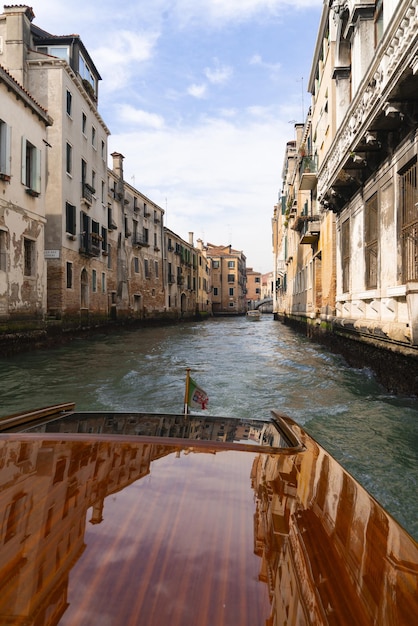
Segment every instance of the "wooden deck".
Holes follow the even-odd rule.
[[[165,438],[87,433],[16,433],[0,435],[0,509],[2,517],[0,551],[0,624],[5,624],[147,626],[262,626],[280,624],[353,626],[376,625],[411,626],[418,615],[418,545],[323,449],[295,425],[291,427],[305,447],[288,455],[211,442],[171,441]]]

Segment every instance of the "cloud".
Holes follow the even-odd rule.
[[[291,9],[293,10],[310,8],[311,7],[316,8],[322,5],[322,0],[198,0],[175,0],[173,7],[179,21],[185,26],[198,21],[204,21],[216,27],[225,25],[225,23],[242,23],[258,17],[263,20],[273,17],[280,18],[283,11]]]
[[[144,111],[139,109],[135,109],[132,105],[125,104],[118,108],[118,113],[120,121],[123,123],[131,124],[144,127],[156,129],[162,129],[164,126],[164,119],[162,116]]]
[[[280,71],[282,66],[281,63],[269,63],[263,60],[260,54],[256,54],[251,57],[250,62],[249,60],[250,65],[261,67],[262,69],[266,69],[270,72],[271,76],[277,75]]]
[[[190,230],[207,242],[226,245],[230,243],[249,257],[248,263],[261,271],[269,271],[271,264],[271,218],[281,185],[278,153],[289,137],[289,126],[280,122],[280,111],[266,109],[263,116],[245,115],[227,119],[205,117],[193,126],[165,127],[155,131],[149,130],[111,135],[109,142],[110,153],[115,150],[124,154],[125,180],[135,177],[135,186],[163,208],[167,208],[166,225],[186,240]]]
[[[141,66],[152,59],[160,34],[155,31],[134,31],[123,30],[112,33],[112,41],[111,45],[102,45],[90,51],[91,55],[102,76],[107,91],[113,91],[127,85],[131,80],[134,73],[140,73]]]
[[[189,86],[187,90],[187,93],[192,96],[198,99],[203,99],[206,95],[207,90],[207,86],[204,84],[196,85],[198,84],[194,84],[190,86]]]
[[[216,58],[214,61],[215,66],[212,70],[210,67],[205,68],[205,74],[210,83],[215,84],[223,84],[228,82],[233,73],[231,66],[221,65]]]

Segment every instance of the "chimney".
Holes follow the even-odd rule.
[[[25,5],[12,5],[4,7],[5,24],[4,45],[2,60],[2,64],[19,84],[26,88],[27,86],[27,70],[26,63],[28,51],[31,47],[31,23],[34,17],[33,9]]]
[[[193,239],[194,234],[193,232],[189,232],[189,244],[192,246],[194,246]]]
[[[118,176],[119,179],[123,180],[123,164],[124,156],[120,153],[116,152],[112,152],[111,156],[113,160],[113,169],[114,173]]]

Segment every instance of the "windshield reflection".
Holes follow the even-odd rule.
[[[250,444],[278,448],[289,448],[289,442],[283,433],[270,421],[205,416],[141,413],[76,412],[47,422],[26,428],[25,432],[63,433],[78,434],[128,435],[149,437],[185,439],[196,441],[212,441],[235,444]]]
[[[258,453],[227,450],[221,453],[214,445],[218,437],[232,437],[227,423],[222,433],[219,421],[214,420],[209,432],[198,423],[188,425],[189,431],[207,437],[206,447],[196,448],[193,441],[170,445],[156,440],[152,443],[107,439],[76,440],[70,436],[7,435],[0,439],[0,503],[2,512],[0,554],[0,622],[10,624],[58,625],[68,609],[68,590],[72,570],[89,548],[86,538],[87,523],[103,528],[105,538],[104,514],[105,500],[153,474],[168,457],[184,459],[184,464],[163,469],[162,475],[168,492],[175,491],[180,480],[184,480],[175,504],[197,522],[177,529],[168,496],[163,503],[166,520],[149,514],[153,488],[132,492],[130,510],[118,510],[120,518],[135,519],[134,534],[145,533],[145,524],[172,539],[156,552],[154,575],[158,578],[163,570],[183,591],[186,584],[167,565],[189,533],[188,550],[192,551],[192,540],[214,558],[200,565],[199,575],[207,577],[207,591],[225,569],[225,545],[240,545],[240,550],[227,555],[229,576],[218,584],[225,587],[236,623],[250,626],[288,623],[324,625],[411,624],[417,614],[418,546],[376,502],[321,448],[307,439],[305,452],[293,454]],[[88,596],[103,593],[107,564],[79,579]],[[150,420],[140,426],[148,433],[165,432],[167,421]],[[201,597],[186,590],[187,610],[202,610]],[[119,575],[127,588],[141,584],[128,569]],[[122,422],[102,416],[101,429],[120,429]],[[221,530],[208,541],[213,531],[209,513],[215,511]],[[145,623],[164,623],[145,619],[150,600],[145,594],[140,610]],[[181,435],[184,424],[172,422],[168,425],[176,438]],[[198,621],[188,621],[184,615],[181,624],[210,624],[201,614]],[[253,558],[259,571],[258,582],[249,567]],[[79,420],[67,421],[65,428],[80,428]],[[251,424],[247,430],[232,435],[251,438]],[[123,421],[123,428],[138,429],[138,423]],[[127,617],[121,614],[112,624],[127,624]],[[153,611],[164,611],[164,603],[153,602]],[[214,458],[210,465],[198,463],[205,455]],[[246,471],[232,472],[238,461]],[[93,427],[89,419],[82,421],[83,429]],[[265,426],[258,424],[260,439]],[[131,611],[129,601],[123,610]],[[134,554],[136,562],[144,556]]]

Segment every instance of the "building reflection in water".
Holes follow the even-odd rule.
[[[256,494],[255,549],[262,561],[260,577],[268,586],[272,609],[270,624],[322,625],[327,624],[358,626],[363,624],[408,625],[414,622],[418,613],[418,546],[402,528],[321,448],[311,441],[306,452],[293,456],[268,455],[262,454],[255,458],[252,473],[253,488]]]
[[[355,625],[370,624],[410,624],[417,613],[418,554],[416,544],[320,447],[310,444],[305,452],[296,454],[233,452],[249,459],[252,487],[256,496],[254,530],[255,553],[261,562],[257,594],[262,596],[268,588],[270,603],[266,602],[256,624],[316,624]],[[70,435],[9,435],[0,439],[0,501],[1,521],[0,552],[0,624],[58,625],[68,606],[69,574],[85,551],[86,522],[102,524],[105,499],[150,474],[151,463],[170,455],[217,452],[210,441],[246,440],[278,444],[272,432],[262,424],[246,426],[237,435],[226,423],[214,422],[208,431],[203,424],[188,424],[193,433],[209,440],[205,447],[196,447],[194,442],[173,445],[156,440],[150,443],[137,442],[133,438],[95,437],[91,433],[126,429],[128,422],[106,416],[95,422],[66,422],[66,431],[90,433],[76,440]],[[142,426],[143,431],[183,437],[184,422],[152,421]],[[249,560],[244,541],[242,563],[237,559],[237,572],[245,578]],[[241,534],[239,505],[228,496],[231,508],[237,508],[231,527]],[[217,485],[207,480],[207,492],[201,491],[202,498],[217,498]],[[248,597],[240,601],[245,611],[258,602]],[[243,477],[244,489],[251,495],[248,470]],[[138,425],[132,416],[129,428],[138,434]],[[254,617],[235,623],[255,625]],[[192,534],[200,532],[197,526],[186,530]],[[234,484],[238,503],[240,488]],[[195,485],[202,477],[191,476]],[[215,455],[225,458],[231,451]]]

